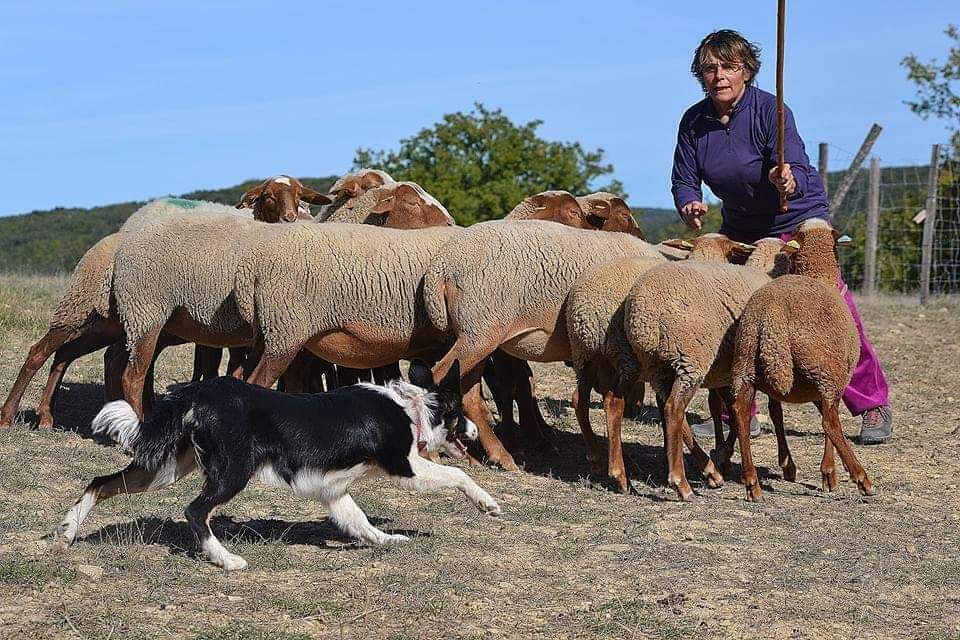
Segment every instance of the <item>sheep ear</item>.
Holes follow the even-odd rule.
[[[794,253],[800,249],[800,244],[795,240],[791,240],[786,242],[781,250],[782,252],[790,254]]]
[[[836,238],[836,244],[839,246],[849,246],[853,244],[853,239],[848,235],[844,234]]]
[[[326,195],[320,193],[306,186],[302,186],[302,187],[299,199],[314,205],[323,205],[332,203],[332,199]]]
[[[430,369],[424,361],[418,358],[416,358],[411,361],[408,371],[408,376],[410,383],[425,389],[431,389],[434,385],[433,378]]]
[[[756,246],[751,244],[733,241],[733,250],[735,253],[739,253],[748,255],[753,252],[756,248]]]
[[[240,209],[252,207],[255,201],[262,196],[266,183],[263,183],[249,190],[242,195],[241,199],[235,206],[235,208]]]
[[[687,240],[682,239],[678,238],[670,239],[662,241],[663,245],[673,248],[688,251],[693,249],[694,245]]]
[[[380,214],[386,214],[391,213],[395,205],[395,195],[391,194],[383,198],[371,209],[371,213]]]

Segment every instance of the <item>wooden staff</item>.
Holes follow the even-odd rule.
[[[785,161],[785,112],[783,90],[784,47],[785,33],[785,0],[778,0],[777,35],[777,53],[776,86],[778,130],[777,138],[778,170],[782,178]],[[785,213],[788,209],[786,193],[780,190],[780,211]]]

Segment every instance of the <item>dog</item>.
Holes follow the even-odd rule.
[[[380,545],[404,542],[408,537],[388,534],[373,526],[347,491],[359,479],[383,474],[404,488],[420,492],[457,487],[483,514],[498,515],[501,509],[494,499],[459,469],[430,462],[419,455],[442,451],[458,459],[466,455],[460,438],[476,439],[477,427],[462,414],[458,365],[437,385],[425,363],[415,359],[409,369],[410,384],[399,379],[382,386],[362,383],[319,394],[287,394],[226,377],[181,386],[160,401],[142,423],[129,404],[122,400],[106,404],[92,421],[92,432],[108,435],[134,458],[124,470],[95,478],[51,535],[53,550],[62,551],[72,544],[82,523],[96,503],[116,495],[163,489],[197,469],[206,477],[201,493],[185,510],[187,520],[207,560],[229,571],[244,569],[248,562],[227,550],[208,526],[213,510],[235,497],[251,479],[291,489],[294,494],[320,500],[339,529],[367,544]]]

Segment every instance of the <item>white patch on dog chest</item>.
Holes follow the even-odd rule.
[[[283,184],[289,186],[291,185],[289,178],[285,176],[280,176],[273,178],[273,182]]]

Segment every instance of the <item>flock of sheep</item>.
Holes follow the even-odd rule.
[[[694,494],[684,475],[683,448],[688,448],[710,487],[721,485],[737,440],[741,449],[743,481],[750,501],[762,497],[751,457],[748,424],[756,390],[768,394],[784,478],[793,481],[797,472],[785,440],[780,402],[814,402],[822,413],[825,444],[821,468],[824,489],[835,489],[834,447],[863,495],[874,489],[839,427],[838,403],[860,354],[856,331],[838,290],[837,236],[825,220],[806,221],[789,243],[769,238],[749,246],[716,234],[650,245],[621,198],[604,192],[577,197],[560,190],[528,196],[503,219],[458,228],[444,206],[414,182],[397,182],[380,170],[360,170],[345,174],[324,196],[288,176],[273,177],[245,194],[237,207],[172,198],[156,200],[136,211],[116,233],[102,239],[81,258],[45,336],[31,348],[0,414],[0,428],[11,425],[28,382],[51,355],[55,358],[37,412],[41,426],[51,426],[54,395],[70,361],[105,347],[106,399],[125,398],[140,416],[151,408],[153,361],[166,345],[198,344],[195,378],[217,372],[221,348],[231,348],[230,373],[259,385],[279,384],[288,392],[319,390],[353,378],[399,376],[398,361],[419,357],[436,363],[432,372],[438,381],[459,361],[465,414],[478,426],[480,443],[489,463],[516,470],[514,459],[495,434],[480,382],[486,380],[503,421],[512,422],[516,402],[520,429],[542,430],[546,424],[536,402],[529,361],[572,363],[578,381],[572,400],[586,443],[591,471],[622,491],[630,489],[619,434],[625,407],[643,399],[645,382],[653,387],[661,413],[670,485],[684,501]],[[699,388],[707,388],[718,441],[712,458],[695,440],[684,412]],[[607,462],[589,422],[589,396],[594,389],[603,397],[609,448]],[[736,419],[725,439],[720,416],[724,405]],[[308,204],[324,205],[315,219]]]

